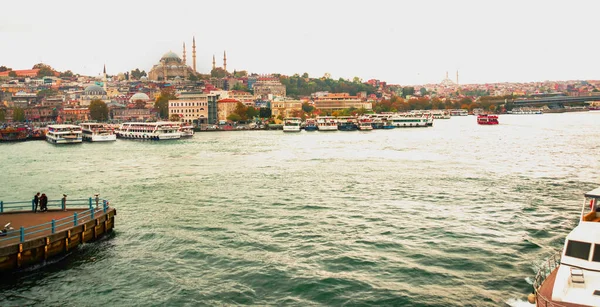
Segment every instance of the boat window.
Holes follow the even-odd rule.
[[[592,261],[596,262],[600,262],[600,244],[598,243],[597,242],[594,246],[594,252],[593,256]]]
[[[587,260],[589,259],[589,255],[591,247],[591,243],[577,241],[569,240],[567,246],[565,255],[571,257]]]

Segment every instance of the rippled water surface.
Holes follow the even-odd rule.
[[[381,130],[369,132],[303,132],[289,135],[279,131],[252,131],[197,133],[193,139],[161,142],[119,141],[108,144],[87,143],[70,146],[56,146],[40,141],[0,145],[0,200],[26,200],[39,190],[58,200],[61,194],[86,197],[98,192],[117,208],[116,230],[110,238],[86,245],[62,259],[3,278],[0,284],[0,305],[128,306],[271,305],[499,306],[525,300],[536,267],[544,257],[561,248],[565,235],[576,224],[583,193],[600,185],[600,113],[586,113],[500,116],[499,126],[477,126],[474,116],[437,120],[432,128]]]

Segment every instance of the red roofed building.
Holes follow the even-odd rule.
[[[18,77],[36,77],[39,71],[39,69],[32,69],[28,70],[11,70],[15,72]],[[5,72],[0,72],[0,77],[8,77],[10,71],[3,71]]]
[[[238,102],[240,102],[239,100],[230,98],[225,98],[227,99],[221,99],[217,101],[217,116],[218,120],[227,120],[227,117],[234,112]]]

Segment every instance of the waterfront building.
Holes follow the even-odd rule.
[[[230,98],[238,100],[248,106],[254,106],[254,97],[251,93],[243,91],[235,90],[231,90],[228,94],[228,98]]]
[[[118,121],[151,121],[157,118],[156,113],[152,112],[152,110],[147,108],[118,108],[116,107],[111,109],[112,119]]]
[[[90,111],[89,113],[89,108],[80,108],[76,107],[74,108],[64,108],[58,111],[58,116],[57,121],[62,122],[79,122],[88,121],[89,119]]]
[[[301,111],[302,107],[302,101],[286,98],[281,98],[277,97],[271,101],[271,107],[272,115],[276,118],[280,117],[284,118],[293,117],[295,112]]]
[[[217,118],[219,120],[227,120],[227,117],[234,112],[238,102],[240,102],[241,101],[235,99],[229,98],[224,98],[226,99],[221,99],[217,101],[217,113],[218,111]]]
[[[110,101],[107,95],[107,94],[106,90],[99,86],[95,84],[94,84],[87,86],[81,95],[79,105],[85,107],[89,106],[92,100],[101,100],[105,102],[105,103],[109,103]]]
[[[12,106],[22,108],[24,108],[30,105],[34,105],[37,104],[38,100],[37,94],[33,93],[29,93],[24,91],[20,91],[12,95]]]
[[[264,98],[270,95],[282,97],[286,97],[286,89],[285,85],[281,84],[280,80],[275,77],[259,77],[253,85],[254,95],[258,98]]]
[[[207,95],[208,103],[208,124],[217,124],[218,122],[218,100],[220,99],[220,95],[211,93]]]
[[[356,96],[351,96],[347,93],[332,93],[318,97],[313,100],[316,108],[320,110],[339,110],[351,108],[355,108],[357,109],[364,108],[368,110],[372,110],[372,104],[364,101],[360,99]]]
[[[56,120],[55,109],[53,106],[33,106],[35,107],[26,108],[24,109],[25,117],[26,121],[31,122],[48,122]]]
[[[181,121],[190,124],[200,125],[201,124],[208,124],[208,96],[210,95],[200,92],[184,92],[180,94],[179,99],[175,100],[170,100],[168,103],[168,111],[169,117],[175,114],[179,115]]]

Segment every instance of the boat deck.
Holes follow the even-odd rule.
[[[73,216],[75,212],[79,213],[85,211],[89,211],[89,209],[69,209],[65,211],[59,210],[49,210],[45,212],[40,212],[34,213],[29,211],[25,212],[8,212],[0,214],[0,227],[4,227],[9,221],[14,229],[11,231],[16,231],[18,232],[21,226],[26,228],[46,223],[50,223],[53,219],[56,220],[63,219],[59,222],[68,224],[56,227],[56,232],[73,226]],[[19,237],[17,234],[13,239],[0,241],[0,247],[3,247],[19,243]],[[51,234],[51,230],[49,229],[35,234],[36,237],[43,237]],[[89,216],[86,218],[79,218],[78,223],[83,223],[90,220]],[[28,236],[25,236],[27,240],[32,239]],[[70,219],[64,219],[69,217]],[[5,237],[0,237],[1,239]]]
[[[536,299],[537,297],[536,304],[537,307],[590,307],[588,306],[570,303],[560,302],[555,302],[551,300],[552,296],[552,292],[554,287],[555,279],[557,274],[558,268],[556,268],[547,277],[540,288],[538,289]]]

